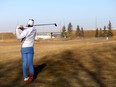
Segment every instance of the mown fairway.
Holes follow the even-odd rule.
[[[61,41],[36,41],[35,44],[35,48],[34,65],[35,73],[34,80],[31,84],[27,84],[23,82],[22,69],[22,62],[20,52],[20,41],[14,40],[10,40],[8,41],[0,41],[0,87],[116,87],[116,41],[114,40],[108,40],[110,41],[102,40],[81,40]]]

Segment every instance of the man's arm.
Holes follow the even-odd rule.
[[[20,26],[17,26],[16,29],[16,37],[17,39],[21,39],[25,37],[26,37],[27,33],[26,29],[25,31],[24,29],[21,33],[19,32]]]

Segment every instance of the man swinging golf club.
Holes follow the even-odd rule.
[[[27,24],[27,28],[25,29],[24,30],[23,26],[19,25],[16,27],[16,37],[17,39],[21,39],[21,48],[22,62],[23,62],[22,65],[23,75],[25,83],[26,82],[31,83],[33,79],[34,71],[33,63],[34,49],[34,42],[36,34],[36,30],[33,26],[34,24],[34,20],[33,19],[29,19],[28,23]],[[29,73],[29,77],[28,75]]]

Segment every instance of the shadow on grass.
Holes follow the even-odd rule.
[[[85,54],[82,53],[76,50],[66,50],[61,53],[57,54],[47,55],[39,60],[37,64],[37,65],[34,66],[35,75],[34,76],[34,81],[30,84],[24,84],[22,80],[21,63],[20,63],[17,65],[16,65],[18,61],[14,63],[9,63],[11,62],[4,64],[0,64],[0,73],[1,77],[0,84],[1,82],[0,87],[4,87],[8,86],[15,87],[114,87],[116,84],[116,83],[113,83],[115,79],[111,81],[106,78],[109,83],[105,82],[104,79],[102,79],[104,73],[100,73],[103,71],[101,70],[107,70],[108,74],[111,74],[112,79],[114,76],[112,73],[111,68],[107,67],[107,62],[103,68],[102,65],[103,67],[102,63],[103,59],[99,57],[102,56],[106,57],[107,56],[103,55],[96,56],[100,53],[99,52],[95,55],[90,52],[88,52]],[[111,56],[114,57],[115,57],[115,55]],[[96,50],[92,50],[92,52],[94,51]],[[12,75],[9,73],[13,73]],[[111,63],[112,61],[108,62]],[[113,67],[116,68],[116,66]]]
[[[20,60],[11,62],[0,63],[0,87],[10,87],[8,86],[13,87],[31,87],[32,84],[26,84],[23,80],[22,65],[22,60]],[[39,65],[41,64],[37,65],[34,65],[34,73],[35,71],[34,76],[33,83],[34,81],[34,79],[35,81],[38,75],[42,70],[42,68],[43,70],[45,66],[46,68],[46,64],[44,62],[43,64]]]
[[[42,61],[46,62],[47,66],[45,67],[45,71],[43,72],[43,76],[42,78],[40,74],[40,76],[39,81],[43,81],[38,84],[42,84],[40,85],[44,84],[45,86],[46,87],[92,87],[90,86],[97,87],[106,87],[104,82],[100,79],[100,76],[97,76],[100,74],[96,74],[98,73],[92,71],[91,69],[96,68],[94,67],[90,68],[90,69],[86,67],[86,62],[87,62],[89,61],[85,61],[85,64],[81,63],[81,56],[78,55],[80,54],[73,54],[75,53],[71,50],[67,50],[63,52],[62,53],[50,56],[45,56]],[[47,85],[46,83],[47,81]]]
[[[40,65],[34,65],[34,75],[33,82],[37,77],[38,75],[42,70],[43,69],[46,67],[46,64],[44,63]]]

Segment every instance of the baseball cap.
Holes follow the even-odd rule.
[[[29,19],[29,20],[27,24],[31,26],[35,25],[34,24],[34,20],[33,19]]]

